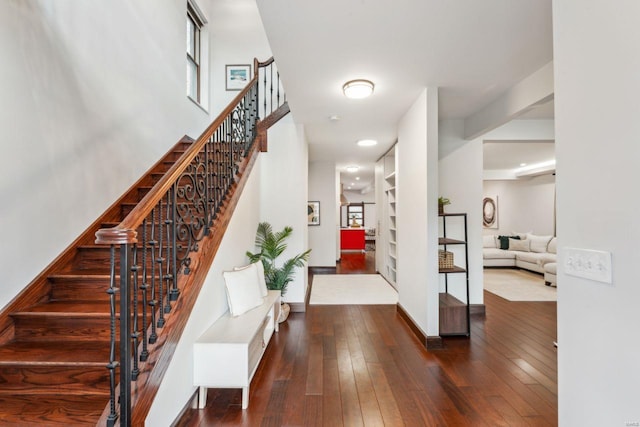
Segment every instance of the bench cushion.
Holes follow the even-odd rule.
[[[259,284],[258,273],[256,264],[252,264],[243,269],[232,271],[223,272],[227,294],[230,316],[238,316],[264,303],[264,301]]]

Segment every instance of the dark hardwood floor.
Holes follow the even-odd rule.
[[[336,263],[336,274],[376,274],[375,265],[375,251],[359,252],[361,251],[341,251],[341,257],[340,262]]]
[[[209,390],[207,405],[203,410],[189,409],[179,421],[177,426],[356,426],[360,425],[413,426],[557,426],[557,354],[552,342],[556,340],[556,302],[510,302],[485,291],[486,318],[473,318],[471,338],[445,338],[443,349],[426,351],[397,313],[395,306],[307,306],[307,313],[293,313],[274,336],[252,381],[249,409],[241,410],[241,394],[239,390]]]

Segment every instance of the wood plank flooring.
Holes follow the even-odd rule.
[[[309,306],[306,313],[292,313],[271,341],[251,386],[249,409],[242,411],[240,390],[209,390],[207,405],[203,410],[189,409],[179,421],[177,426],[353,426],[368,425],[403,426],[557,426],[557,354],[552,342],[556,340],[556,302],[510,302],[485,291],[486,318],[473,318],[471,338],[445,338],[443,349],[427,351],[417,340],[392,306]]]

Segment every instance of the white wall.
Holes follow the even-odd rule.
[[[254,0],[236,0],[232,1],[216,0],[209,0],[211,4],[210,28],[212,40],[211,59],[211,102],[213,115],[217,116],[232,100],[238,93],[238,91],[227,91],[225,85],[225,66],[232,64],[250,64],[253,74],[253,58],[264,61],[272,56],[271,51],[256,4]]]
[[[397,248],[398,252],[397,271],[397,287],[399,294],[399,303],[422,331],[428,336],[439,336],[439,319],[437,248],[438,136],[437,88],[428,88],[423,91],[399,122],[398,133],[396,182],[397,188]]]
[[[254,247],[255,231],[260,220],[261,164],[265,160],[261,152],[246,184],[206,279],[172,359],[145,422],[146,426],[158,426],[167,425],[177,417],[195,391],[193,384],[193,344],[204,331],[228,309],[224,283],[223,272],[248,263],[245,252]]]
[[[498,196],[498,229],[484,228],[482,234],[511,234],[515,232],[531,232],[538,235],[554,235],[555,183],[555,175],[544,175],[528,179],[517,180],[483,181],[483,196]]]
[[[307,218],[306,209],[308,198],[308,146],[302,125],[296,125],[290,114],[268,130],[268,153],[262,153],[263,159],[261,178],[263,189],[260,202],[261,220],[269,222],[275,230],[280,230],[286,226],[292,226],[293,233],[288,242],[288,248],[281,256],[283,261],[309,249]],[[307,284],[307,267],[296,271],[294,280],[288,285],[288,290],[282,299],[288,302],[300,303],[304,301]]]
[[[309,167],[309,200],[319,201],[321,218],[319,226],[308,226],[309,246],[312,250],[309,261],[309,266],[324,266],[334,267],[339,256],[336,251],[336,237],[335,230],[337,226],[336,221],[337,198],[335,182],[335,166],[334,162],[310,162]]]
[[[612,252],[613,283],[609,285],[567,275],[560,266],[558,277],[558,321],[559,425],[564,426],[636,425],[640,420],[638,389],[640,382],[640,341],[638,337],[640,289],[638,278],[640,228],[638,191],[640,150],[640,121],[637,116],[640,109],[640,52],[637,48],[640,32],[637,19],[640,14],[640,2],[629,0],[606,2],[590,0],[568,0],[553,3],[556,91],[555,102],[558,211],[558,238],[561,267],[564,260],[564,250],[568,247],[593,249]]]
[[[469,284],[470,304],[483,304],[482,218],[482,180],[483,166],[482,141],[478,139],[468,141],[463,139],[464,125],[463,120],[446,120],[439,123],[439,152],[440,156],[438,168],[439,176],[439,195],[451,199],[451,204],[445,207],[445,212],[456,213],[467,213],[467,237]],[[462,301],[466,301],[466,282],[464,274],[453,274],[448,277],[449,292]],[[447,233],[448,237],[464,240],[464,230],[461,222],[452,217],[447,219]],[[447,250],[453,252],[456,265],[464,265],[464,257],[464,248],[460,246],[448,246]],[[441,292],[443,290],[444,275],[440,275]]]
[[[0,146],[4,154],[0,174],[0,222],[4,227],[3,244],[0,249],[2,293],[0,307],[4,306],[21,290],[160,157],[186,133],[196,138],[209,122],[208,115],[186,97],[185,28],[186,2],[175,0],[158,3],[117,0],[97,0],[90,2],[18,1],[0,1],[0,49],[2,56],[0,87],[0,127],[3,133]]]

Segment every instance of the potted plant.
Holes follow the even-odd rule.
[[[450,199],[440,196],[438,199],[438,213],[439,215],[443,215],[444,213],[444,206],[451,204]]]
[[[286,293],[288,284],[293,280],[293,275],[295,267],[303,267],[308,260],[311,249],[295,256],[281,263],[276,264],[276,260],[287,248],[286,240],[294,230],[287,225],[282,231],[274,232],[271,225],[267,222],[262,222],[258,225],[255,243],[260,252],[255,253],[245,252],[251,263],[261,261],[264,267],[265,279],[267,288],[271,290],[280,290],[282,296]],[[289,304],[283,303],[281,309],[281,315],[278,322],[283,322],[288,316],[290,309]]]
[[[355,228],[361,227],[360,226],[360,225],[357,221],[357,217],[355,214],[351,216],[352,223],[351,221],[350,227]]]

